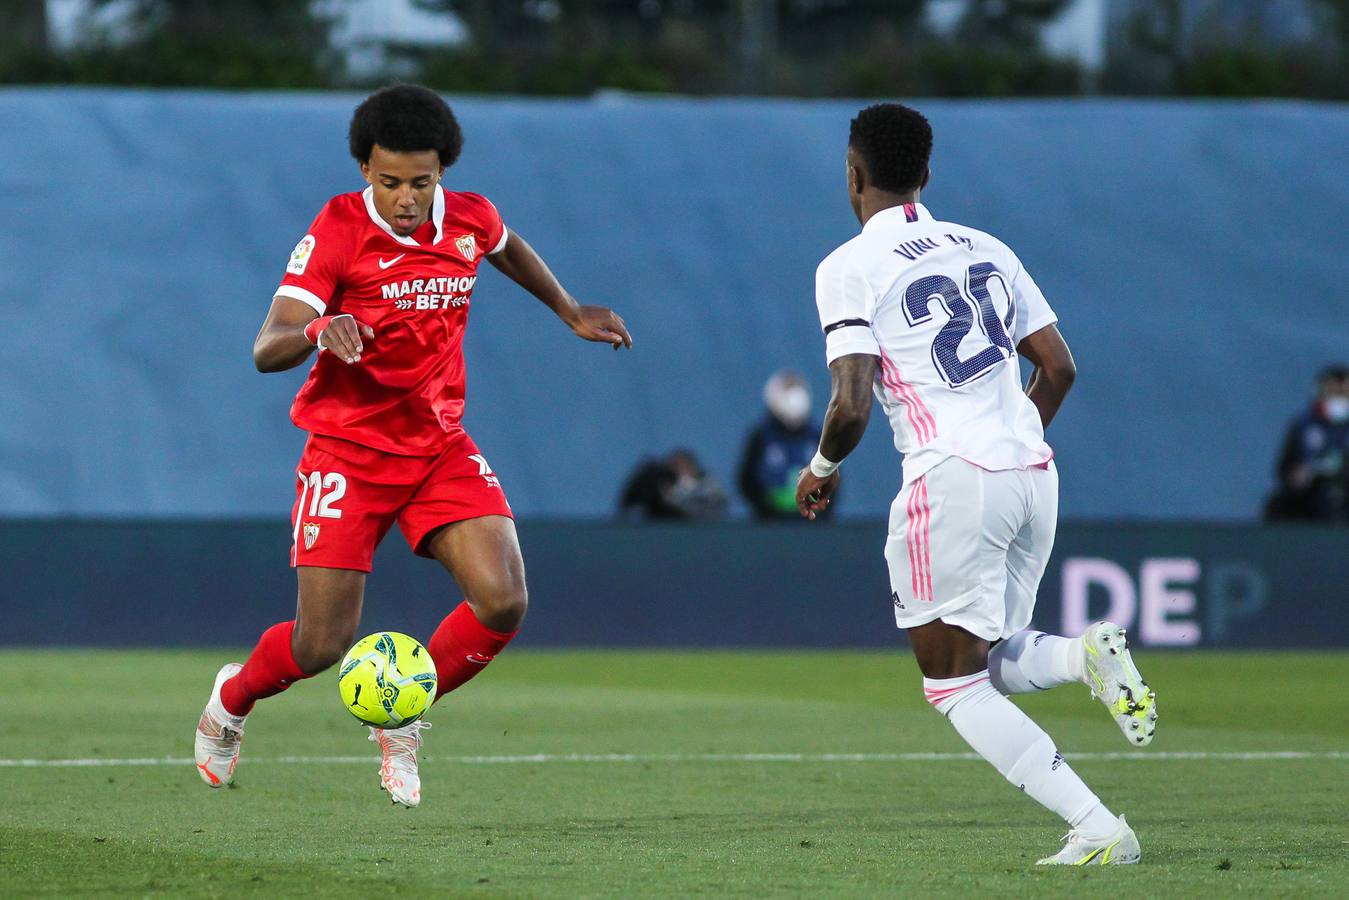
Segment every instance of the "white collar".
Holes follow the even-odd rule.
[[[884,209],[874,214],[863,227],[863,232],[872,227],[873,223],[881,222],[883,224],[887,223],[902,224],[930,221],[934,218],[921,203],[906,203]]]
[[[375,206],[373,196],[373,185],[366,188],[362,195],[367,213],[371,220],[386,233],[400,243],[409,246],[419,246],[418,242],[409,236],[401,236],[394,232],[390,226],[379,214]],[[444,189],[437,183],[430,219],[434,223],[435,233],[432,245],[438,244],[441,240],[443,235],[443,224],[445,209]]]

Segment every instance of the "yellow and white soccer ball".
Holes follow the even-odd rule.
[[[426,648],[414,638],[397,632],[378,632],[361,639],[349,650],[339,669],[339,690],[344,706],[362,723],[383,728],[397,728],[414,722],[424,714],[435,697],[437,681],[435,666]]]

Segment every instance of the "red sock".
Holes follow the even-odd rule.
[[[256,700],[272,696],[283,691],[292,683],[308,676],[300,670],[293,657],[291,646],[292,634],[295,624],[294,620],[276,624],[264,632],[240,672],[223,684],[221,690],[221,701],[227,712],[241,716],[250,713]]]
[[[489,629],[481,623],[467,602],[463,602],[443,620],[426,645],[437,669],[437,698],[457,688],[481,672],[519,631],[500,632]]]

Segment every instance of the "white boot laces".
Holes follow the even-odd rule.
[[[421,741],[420,731],[431,727],[431,722],[417,721],[410,725],[395,729],[375,729],[370,738],[378,743],[386,759],[396,756],[409,756],[414,758]]]

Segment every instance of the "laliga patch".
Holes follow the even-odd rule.
[[[312,234],[306,234],[297,244],[293,250],[286,268],[287,273],[300,275],[305,272],[308,263],[316,244],[316,240]]]
[[[303,523],[303,537],[306,551],[312,549],[318,538],[320,529],[320,525],[313,523]]]
[[[476,242],[475,237],[471,234],[466,234],[456,239],[456,246],[467,260],[471,262],[476,258]]]

